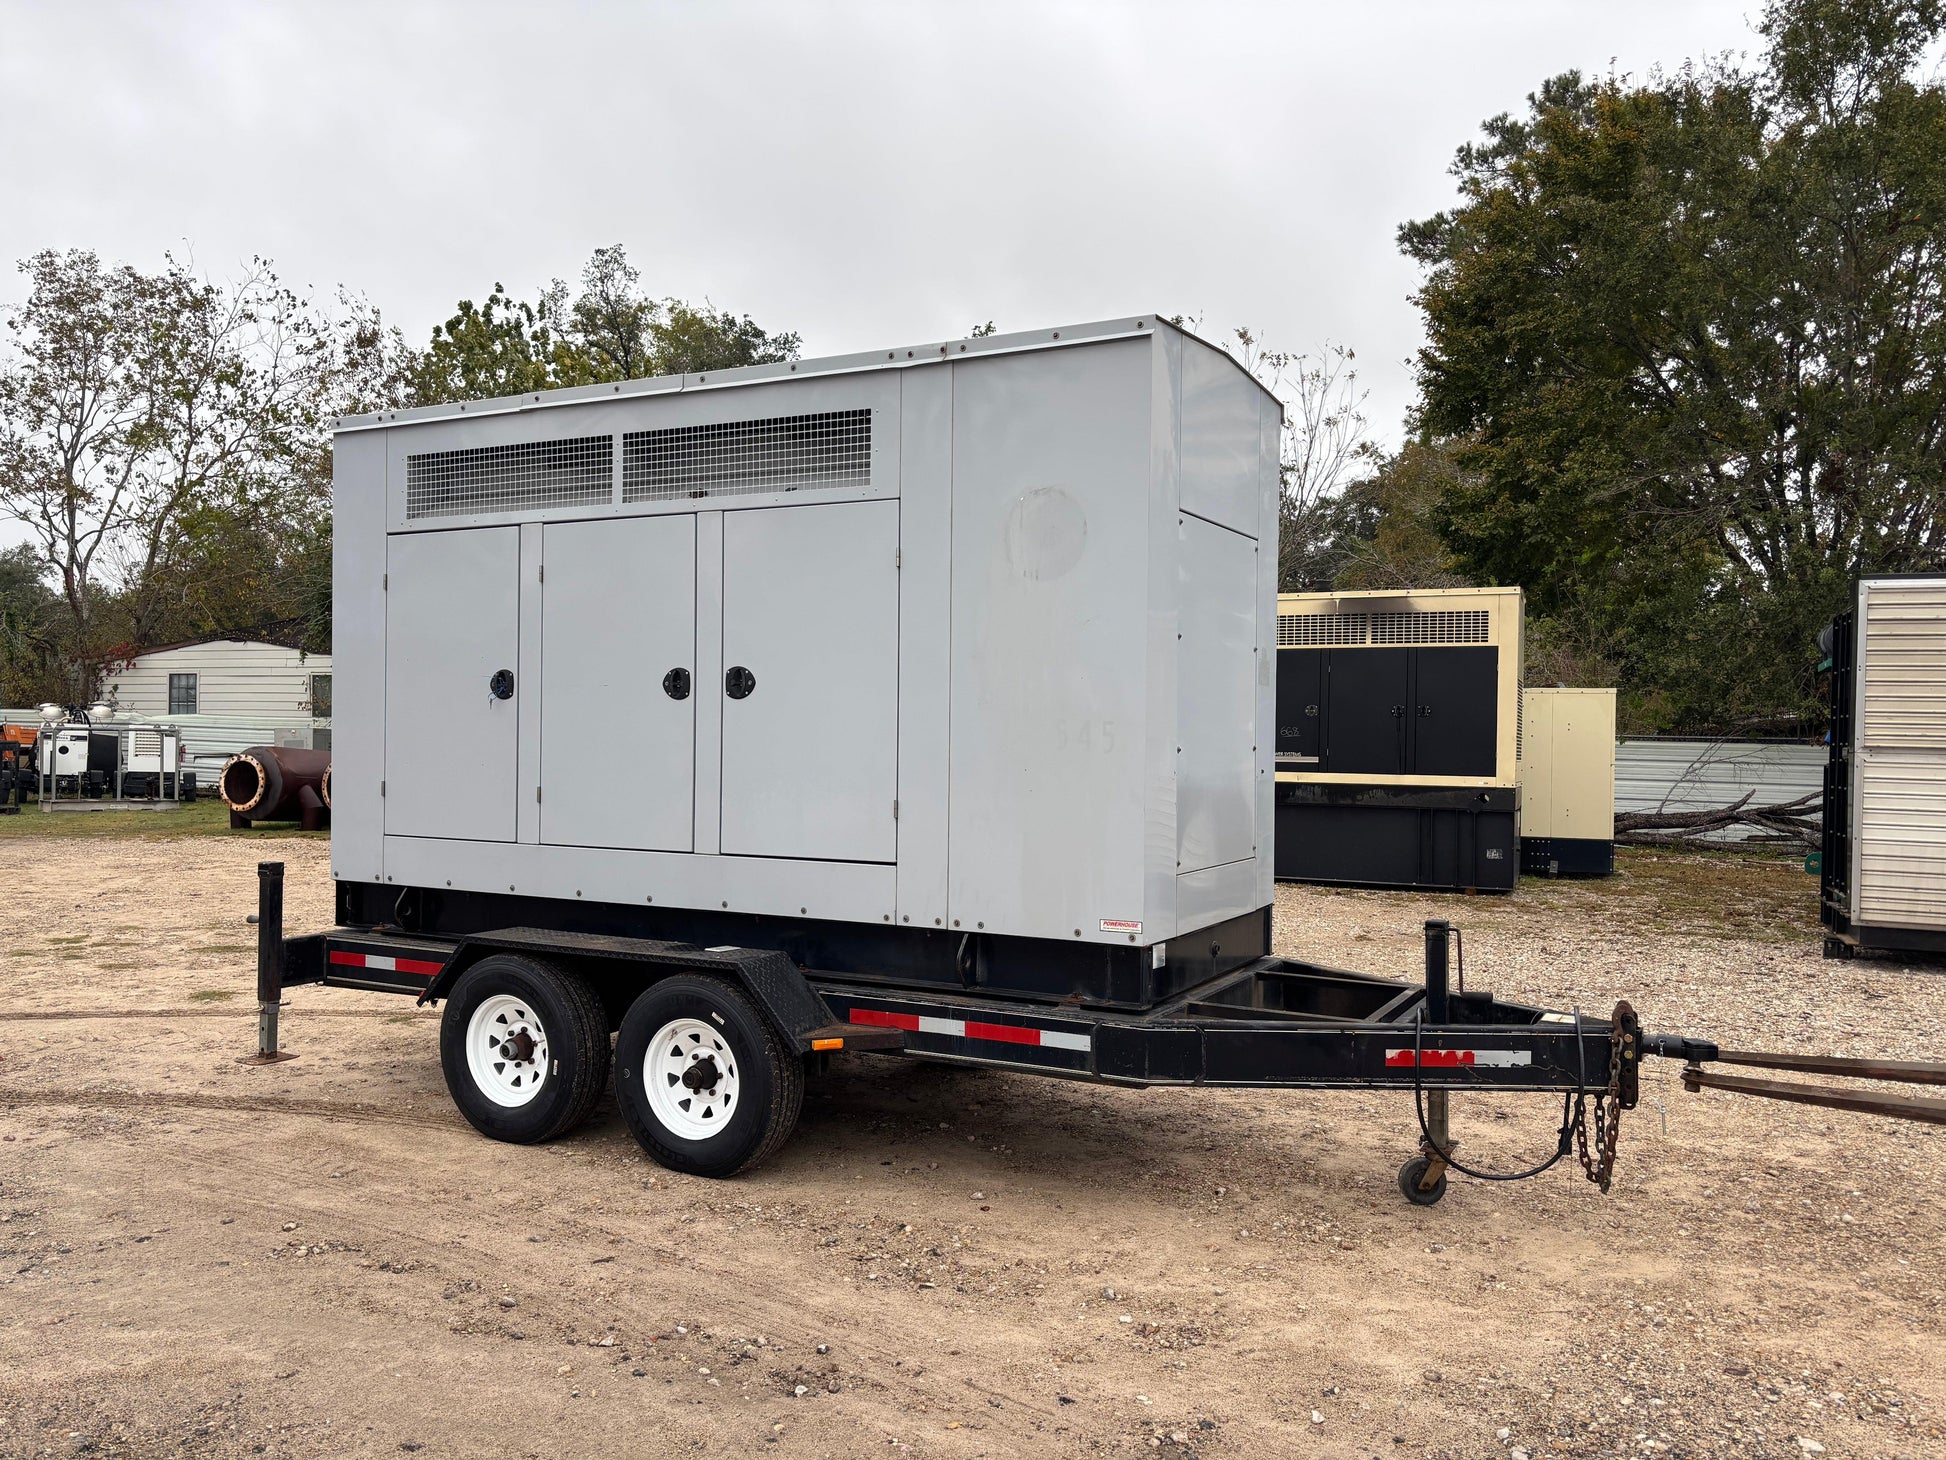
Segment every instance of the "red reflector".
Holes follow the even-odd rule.
[[[965,1027],[966,1037],[994,1041],[1033,1045],[1040,1045],[1040,1031],[1034,1027],[1008,1026],[971,1021],[967,1021]]]
[[[1421,1067],[1457,1067],[1473,1065],[1477,1059],[1473,1050],[1428,1050],[1420,1051],[1416,1064]],[[1389,1067],[1415,1067],[1415,1051],[1405,1050],[1389,1054],[1385,1064]]]
[[[850,1021],[858,1024],[917,1031],[920,1027],[920,1016],[854,1007],[850,1011]]]

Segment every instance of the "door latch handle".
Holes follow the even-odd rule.
[[[756,681],[753,672],[743,665],[732,666],[725,674],[725,691],[730,698],[738,700],[746,698],[753,692]]]
[[[672,668],[663,678],[662,686],[666,696],[679,701],[687,698],[691,691],[691,674],[685,667]]]
[[[500,669],[493,674],[489,682],[489,692],[493,698],[502,701],[510,699],[513,695],[515,687],[515,677],[512,671],[505,669]]]

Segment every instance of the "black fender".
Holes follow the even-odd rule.
[[[776,950],[725,946],[707,948],[677,942],[530,928],[507,928],[467,936],[417,999],[422,1006],[445,997],[468,968],[495,952],[516,952],[580,963],[611,964],[646,983],[671,974],[688,972],[715,975],[739,984],[783,1036],[802,1052],[811,1050],[814,1039],[831,1032],[835,1021],[828,1007],[791,958]],[[845,1046],[856,1048],[879,1042],[865,1037],[866,1030],[846,1030]]]

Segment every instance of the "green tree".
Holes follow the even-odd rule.
[[[796,333],[770,333],[745,316],[646,293],[621,244],[597,249],[583,270],[578,294],[557,279],[531,304],[513,299],[499,283],[482,307],[464,299],[453,317],[434,330],[431,342],[410,368],[413,401],[422,404],[487,398],[592,383],[717,370],[796,359],[802,341]]]
[[[1758,68],[1700,64],[1643,83],[1565,75],[1542,86],[1523,117],[1500,116],[1457,155],[1458,207],[1401,229],[1401,246],[1428,271],[1419,296],[1430,338],[1419,359],[1421,429],[1456,442],[1459,473],[1431,517],[1465,573],[1528,587],[1534,607],[1613,655],[1638,712],[1658,724],[1724,728],[1812,712],[1812,634],[1842,603],[1852,574],[1946,565],[1946,89],[1919,73],[1924,50],[1942,31],[1941,0],[1773,0],[1758,27],[1766,45]]]
[[[497,282],[483,305],[461,299],[454,315],[433,330],[431,342],[410,367],[413,404],[426,404],[496,398],[591,382],[598,377],[587,353],[562,333],[558,294],[545,294],[537,305],[513,300]]]
[[[120,635],[145,639],[151,626],[152,581],[189,515],[210,507],[246,513],[279,494],[304,461],[316,460],[334,360],[332,324],[281,284],[268,264],[255,260],[237,282],[224,286],[199,278],[171,258],[157,274],[104,264],[93,252],[41,253],[20,265],[30,282],[27,300],[9,315],[7,348],[0,358],[0,514],[28,528],[37,556],[56,578],[63,612],[56,637],[68,700],[82,700],[94,691],[103,649]]]
[[[1328,536],[1327,561],[1333,587],[1356,590],[1427,589],[1469,586],[1470,580],[1461,572],[1432,518],[1446,496],[1460,488],[1462,480],[1453,443],[1414,439],[1380,461],[1373,473],[1348,485],[1334,506]]]
[[[45,582],[45,564],[32,544],[22,544],[0,551],[0,705],[17,708],[36,704],[63,694],[65,689],[55,665],[55,632],[60,604]]]
[[[672,299],[664,301],[650,330],[653,370],[658,376],[701,372],[788,361],[798,358],[801,341],[796,333],[770,334],[748,317],[717,310],[706,302],[699,306]]]

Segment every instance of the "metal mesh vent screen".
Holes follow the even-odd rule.
[[[871,479],[871,411],[859,409],[668,428],[627,434],[623,439],[623,501],[627,502],[869,484]]]
[[[605,435],[411,455],[407,457],[407,519],[556,507],[602,505],[612,502],[614,437]]]
[[[1364,644],[1367,640],[1367,614],[1316,614],[1312,615],[1280,615],[1278,621],[1278,642],[1280,647]]]
[[[1372,614],[1371,643],[1378,644],[1490,643],[1490,613],[1486,610],[1448,610],[1428,612],[1398,612]]]

